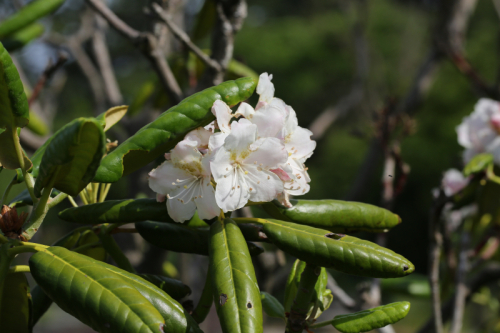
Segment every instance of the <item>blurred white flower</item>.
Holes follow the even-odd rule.
[[[492,153],[496,164],[500,164],[500,103],[491,99],[481,98],[475,106],[473,113],[469,116],[464,118],[462,122],[457,128],[458,140],[459,144],[466,148],[463,155],[464,163],[468,163],[475,155],[486,152]]]
[[[164,162],[149,173],[149,187],[158,194],[157,201],[163,201],[165,196],[168,198],[167,203],[167,209],[170,216],[175,222],[183,222],[192,218],[197,209],[200,219],[210,219],[219,215],[220,210],[215,201],[215,191],[211,184],[210,161],[212,157],[210,154],[205,156],[197,149],[198,141],[183,140],[177,144],[170,154],[170,159]]]
[[[456,169],[449,169],[444,173],[442,181],[442,187],[446,196],[450,196],[454,195],[460,191],[468,185],[470,178],[464,176],[462,172]]]

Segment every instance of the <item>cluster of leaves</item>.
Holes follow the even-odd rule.
[[[233,106],[251,97],[257,82],[251,77],[229,81],[190,96],[170,109],[111,151],[107,149],[105,132],[125,115],[127,107],[115,107],[96,118],[78,118],[63,126],[29,159],[19,142],[19,129],[28,125],[30,117],[28,103],[19,75],[6,49],[0,43],[0,163],[3,168],[16,170],[17,174],[11,184],[24,182],[28,189],[2,210],[11,213],[0,216],[2,231],[0,238],[0,326],[8,332],[29,332],[52,302],[98,332],[201,332],[198,324],[204,320],[212,304],[216,306],[223,332],[263,332],[263,312],[286,320],[288,332],[300,332],[305,329],[332,325],[342,332],[367,331],[393,323],[405,317],[409,310],[409,302],[399,302],[317,323],[317,319],[331,304],[333,296],[326,286],[327,268],[354,275],[384,278],[403,277],[414,272],[414,266],[404,257],[376,244],[344,234],[359,231],[383,232],[401,223],[398,216],[384,209],[366,204],[330,200],[312,201],[292,201],[293,208],[285,208],[275,201],[262,206],[274,219],[218,217],[207,222],[196,217],[184,224],[176,224],[169,218],[165,205],[152,199],[135,199],[119,201],[105,201],[109,184],[146,165],[174,147],[188,132],[215,120],[210,110],[216,99]],[[170,251],[208,255],[210,264],[205,286],[197,306],[190,312],[178,302],[191,292],[189,287],[177,281],[158,276],[138,274],[110,235],[125,223],[135,223],[135,228],[147,242]],[[264,252],[255,242],[267,242],[298,259],[289,275],[284,303],[259,290],[251,258]],[[63,220],[91,225],[76,229],[51,246],[28,242],[42,225],[50,208],[79,194],[84,204],[61,212],[60,216]],[[10,38],[28,28],[40,17],[56,9],[63,1],[36,1],[25,9],[29,13],[14,17],[0,26],[0,38]],[[27,266],[10,266],[16,254],[34,251]],[[23,205],[33,207],[27,219],[15,210]],[[29,271],[38,285],[30,291],[25,275]],[[119,267],[103,262],[109,253]],[[6,226],[15,226],[7,233]]]

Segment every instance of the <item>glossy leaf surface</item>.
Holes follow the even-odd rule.
[[[336,316],[332,321],[332,325],[341,332],[346,333],[351,333],[366,332],[395,323],[404,318],[408,313],[410,309],[410,302],[396,302],[367,310],[345,315]]]
[[[23,191],[10,201],[9,206],[13,207],[11,206],[21,207],[29,205],[33,205],[33,201],[30,195],[29,194],[28,190],[23,190]],[[61,193],[61,192],[57,190],[53,190],[51,193],[51,198],[53,198],[58,195],[57,194]]]
[[[277,219],[316,227],[336,232],[346,233],[355,231],[382,232],[399,224],[401,220],[399,216],[385,209],[372,205],[363,203],[334,200],[292,200],[291,201],[293,208],[287,208],[282,206],[276,201],[264,204],[263,207],[269,215]]]
[[[264,312],[269,316],[274,317],[285,319],[285,311],[283,306],[275,297],[270,294],[266,292],[261,292],[261,299]]]
[[[30,315],[31,309],[31,297],[28,282],[24,273],[13,273],[7,275],[4,282],[3,293],[0,297],[1,306],[2,310],[0,314],[0,332],[19,333],[30,333],[31,331]]]
[[[39,173],[35,183],[35,195],[40,196],[43,188],[54,182],[55,188],[72,196],[76,196],[93,178],[101,160],[105,152],[105,136],[101,126],[94,118],[77,118],[63,127],[52,137],[43,154],[39,169]]]
[[[44,30],[44,26],[38,23],[34,23],[29,25],[24,28],[19,30],[12,34],[8,37],[2,40],[4,47],[10,52],[14,51],[23,47],[35,39],[39,37],[43,34]]]
[[[158,275],[146,274],[140,274],[139,276],[144,279],[150,282],[165,292],[175,300],[180,300],[185,297],[191,294],[191,288],[180,281],[163,276]]]
[[[145,280],[110,265],[97,261],[88,258],[60,247],[53,247],[32,255],[30,262],[31,272],[36,281],[43,289],[60,307],[88,325],[100,332],[142,332],[173,333],[200,332],[197,326],[187,326],[186,318],[180,305],[171,299],[162,291]]]
[[[370,277],[391,278],[406,276],[414,271],[414,265],[404,257],[374,243],[345,235],[332,233],[328,231],[288,222],[273,220],[268,220],[264,225],[264,232],[275,245],[282,250],[308,263],[323,267],[329,267],[342,272],[350,274]]]
[[[210,230],[210,254],[209,258],[210,272],[212,276],[213,292],[214,301],[223,333],[254,333],[263,332],[262,306],[259,289],[250,255],[243,236],[235,222],[229,219],[217,221],[212,224]]]
[[[27,98],[24,92],[24,89],[17,70],[9,54],[0,42],[0,148],[0,166],[9,169],[16,169],[21,167],[16,152],[16,145],[19,145],[19,139],[17,133],[17,128],[26,126],[29,121],[29,110]],[[25,169],[27,170],[31,168],[31,162],[22,151],[24,159]]]
[[[3,21],[0,25],[0,39],[8,36],[13,33],[18,31],[33,23],[37,20],[53,12],[59,8],[64,2],[64,0],[34,0],[27,5],[22,8],[16,13]]]
[[[106,261],[106,252],[102,245],[99,244],[98,246],[87,248],[79,252],[79,253],[87,256],[93,259],[100,261]],[[99,242],[100,238],[93,230],[86,230],[80,234],[80,236],[76,245],[78,247],[94,243]],[[67,246],[61,245],[67,248]]]
[[[252,78],[244,78],[234,81],[227,81],[217,86],[206,89],[187,98],[165,112],[156,120],[142,128],[134,135],[122,143],[114,150],[104,158],[95,177],[95,181],[108,183],[115,182],[125,175],[149,163],[162,154],[173,148],[178,141],[182,140],[188,132],[198,127],[206,125],[215,118],[211,111],[214,101],[221,99],[231,106],[247,99],[253,92],[257,82]]]
[[[154,199],[130,199],[126,200],[113,200],[77,207],[68,208],[59,213],[59,217],[65,221],[89,224],[114,223],[137,222],[148,220],[163,222],[168,222],[175,223],[168,214],[165,203],[158,202]]]

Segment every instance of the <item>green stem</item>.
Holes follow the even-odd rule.
[[[108,193],[111,186],[111,183],[107,184],[103,183],[100,184],[100,188],[99,201],[97,202],[104,202],[104,201],[106,198]]]
[[[30,272],[30,267],[26,265],[16,265],[18,266],[13,266],[9,268],[8,272],[9,274],[23,272]]]
[[[17,130],[15,128],[12,132],[17,158],[23,174],[25,183],[29,193],[32,199],[34,204],[36,204],[38,200],[35,195],[34,192],[34,186],[33,177],[27,172],[25,163],[24,158],[24,154],[17,134]]]
[[[298,287],[296,296],[293,302],[287,322],[286,333],[298,332],[302,332],[307,322],[307,314],[310,302],[313,298],[315,290],[314,289],[321,271],[320,267],[313,265],[306,264],[304,270],[301,275],[300,282]]]
[[[34,180],[31,174],[24,170],[22,170],[22,171],[24,178],[25,184],[30,195],[34,204],[35,204],[38,202],[38,198],[35,196],[34,191]]]
[[[49,209],[55,206],[61,202],[68,197],[68,194],[60,192],[56,197],[55,197],[49,200],[48,205],[48,209]]]
[[[42,195],[33,212],[28,223],[23,227],[24,231],[23,232],[23,236],[29,241],[38,230],[43,222],[49,208],[47,205],[52,190],[53,182],[51,184],[43,189]]]
[[[210,311],[213,302],[212,281],[210,271],[208,271],[204,287],[199,301],[196,307],[192,313],[192,317],[198,324],[204,321]]]
[[[26,242],[22,242],[20,243],[21,245],[20,246],[16,246],[8,250],[8,254],[9,256],[13,256],[21,253],[25,253],[42,251],[48,248],[49,247],[41,244]]]
[[[93,203],[97,203],[98,201],[97,202],[98,198],[99,184],[100,183],[92,183],[93,193]]]
[[[84,205],[88,205],[89,203],[86,196],[86,193],[84,193],[85,189],[83,190],[79,193],[79,195]]]
[[[68,200],[69,200],[73,207],[78,207],[77,203],[75,201],[72,196],[68,196]]]
[[[10,244],[6,243],[7,244],[3,244],[0,248],[0,300],[3,294],[3,292],[5,279],[9,269],[10,264],[13,258],[13,256],[9,255],[9,250]],[[0,302],[0,314],[2,310],[2,308],[1,310],[2,302]]]
[[[231,218],[237,223],[252,223],[265,224],[269,222],[265,219],[259,218]]]
[[[110,234],[111,231],[123,224],[117,224],[119,223],[107,226],[103,225],[101,228],[101,232],[98,235],[102,242],[103,246],[106,251],[113,259],[116,262],[117,266],[127,271],[133,273],[137,273],[133,267],[128,259],[122,251],[114,239]]]
[[[10,191],[12,187],[16,182],[15,177],[9,184],[6,189],[3,195],[3,196],[0,201],[0,208],[2,207],[5,202],[7,202],[7,198]]]
[[[486,171],[487,177],[488,179],[498,184],[500,184],[500,177],[496,176],[494,173],[494,165],[492,164],[490,164],[487,169],[487,173]]]
[[[319,328],[330,325],[332,324],[333,320],[328,320],[330,321],[325,321],[316,323],[309,326],[308,328],[313,329]]]
[[[9,242],[9,239],[2,234],[0,232],[0,244],[3,244]]]

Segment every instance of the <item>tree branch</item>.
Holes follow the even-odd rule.
[[[172,19],[168,13],[164,12],[160,5],[153,3],[152,7],[154,11],[158,16],[167,26],[176,38],[180,40],[185,45],[194,53],[208,66],[212,68],[217,71],[223,71],[219,63],[212,59],[207,55],[199,48],[194,44],[186,33],[174,23]]]

